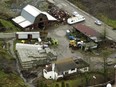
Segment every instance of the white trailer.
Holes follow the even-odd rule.
[[[85,17],[81,15],[77,14],[79,15],[74,16],[76,17],[71,17],[67,19],[67,23],[70,24],[72,24],[84,21],[85,19]]]
[[[40,38],[40,32],[16,32],[16,38],[19,39],[36,39]]]

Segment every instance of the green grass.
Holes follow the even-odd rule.
[[[84,87],[85,81],[85,80],[83,76],[82,77],[78,77],[78,78],[72,80],[68,80],[64,81],[65,85],[68,83],[70,87],[77,87],[81,85],[83,85]],[[59,87],[61,87],[62,80],[59,82],[54,82],[50,85],[48,86],[51,87],[55,87],[57,83],[58,85],[59,83]]]
[[[7,20],[1,19],[0,20],[1,24],[7,29],[5,32],[15,32],[21,30],[13,24],[12,23],[12,22]]]
[[[1,56],[9,60],[11,59],[15,59],[9,54],[7,48],[8,50],[7,46],[8,48],[7,43],[5,46],[4,40],[0,39],[0,56]],[[4,44],[5,48],[2,47]]]
[[[7,74],[2,71],[0,71],[0,87],[26,87],[28,86],[24,85],[24,83],[22,79],[18,76],[14,74]]]
[[[92,85],[96,84],[103,83],[104,79],[103,81],[104,77],[103,79],[103,74],[98,72],[90,72],[88,73],[78,74],[74,76],[72,77],[74,78],[70,77],[72,78],[68,77],[68,80],[52,81],[54,82],[49,83],[48,87],[56,87],[56,84],[59,84],[59,87],[63,87],[61,85],[63,81],[65,83],[65,87],[66,87],[67,82],[69,85],[69,87],[79,87],[80,86],[85,87],[87,84],[88,81],[88,85]],[[96,76],[96,80],[92,78],[94,77],[92,76]]]
[[[99,14],[98,17],[104,22],[110,26],[114,28],[116,28],[116,20],[113,20],[102,14]]]

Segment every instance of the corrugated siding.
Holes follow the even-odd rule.
[[[23,9],[21,13],[21,16],[25,17],[24,18],[32,23],[34,23],[35,17],[33,16],[29,13]]]

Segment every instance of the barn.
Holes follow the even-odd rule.
[[[22,9],[21,15],[12,19],[12,21],[18,25],[22,28],[36,29],[40,28],[38,29],[42,29],[46,28],[46,27],[49,23],[58,20],[46,12],[43,12],[38,9],[35,7],[31,5],[28,5],[26,6]]]

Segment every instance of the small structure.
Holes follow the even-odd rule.
[[[39,10],[33,6],[32,5],[28,5],[26,6],[22,9],[21,15],[17,17],[12,19],[16,24],[23,28],[28,28],[33,29],[38,28],[42,29],[46,27],[48,25],[49,21],[54,21],[58,20],[46,12],[43,12]]]
[[[80,72],[78,71],[82,72],[85,72],[89,70],[89,69],[88,65],[84,65],[86,64],[82,62],[82,59],[81,62],[79,58],[79,60],[75,60],[75,62],[72,58],[68,58],[66,59],[62,59],[55,62],[49,65],[46,65],[45,69],[43,69],[43,74],[46,79],[52,79],[56,80],[60,78],[64,78],[62,77],[69,75],[73,73]]]
[[[40,38],[40,33],[38,32],[16,32],[15,36],[16,34],[16,39],[36,39]]]
[[[23,69],[27,69],[32,68],[38,65],[44,65],[45,63],[45,65],[51,62],[52,61],[57,59],[57,56],[55,52],[49,48],[43,48],[43,45],[39,45],[27,44],[17,43],[16,46],[17,56],[18,54],[19,60]]]
[[[81,33],[87,37],[95,42],[100,42],[101,41],[100,36],[101,38],[101,34],[93,29],[83,24],[76,24],[78,25],[74,25],[74,28]]]

